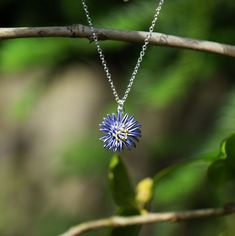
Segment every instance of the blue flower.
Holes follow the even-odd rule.
[[[122,113],[124,112],[118,112],[118,114],[107,115],[107,117],[105,117],[100,125],[100,131],[106,134],[106,135],[99,139],[104,142],[104,148],[114,151],[114,152],[119,151],[119,152],[126,148],[129,150],[134,146],[135,147],[139,137],[141,137],[141,129],[140,131],[141,126],[135,119],[134,117],[129,115],[128,113],[124,114]]]

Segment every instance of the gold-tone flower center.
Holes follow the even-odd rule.
[[[117,124],[116,126],[115,124],[115,130],[113,134],[113,137],[115,137],[117,141],[126,140],[127,140],[129,131],[128,129],[124,128],[124,127],[123,125],[120,129]]]

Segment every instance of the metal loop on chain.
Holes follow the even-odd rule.
[[[119,99],[117,103],[118,103],[118,109],[117,107],[118,112],[123,112],[124,110],[124,105],[125,101],[123,99]]]

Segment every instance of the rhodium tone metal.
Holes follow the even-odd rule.
[[[152,21],[147,35],[142,46],[137,62],[131,75],[130,79],[123,96],[121,98],[116,90],[116,89],[104,55],[99,43],[98,37],[95,31],[89,11],[85,0],[81,0],[87,19],[92,34],[92,38],[95,44],[105,72],[109,83],[118,106],[117,108],[118,112],[117,114],[107,115],[103,120],[100,125],[100,131],[106,135],[100,139],[104,144],[104,148],[111,150],[115,152],[119,152],[125,149],[131,150],[130,149],[136,146],[136,143],[141,136],[141,125],[136,121],[134,117],[129,115],[128,113],[124,113],[124,104],[128,96],[133,84],[148,46],[151,37],[156,23],[161,9],[164,2],[164,0],[160,0],[158,5],[155,11],[154,16]]]
[[[154,30],[155,25],[158,19],[164,0],[160,0],[156,9],[155,10],[153,18],[147,35],[142,46],[137,62],[131,75],[130,79],[123,96],[121,98],[119,95],[116,89],[109,69],[106,62],[105,57],[99,43],[98,37],[95,31],[91,17],[86,2],[86,0],[81,0],[87,19],[92,35],[92,39],[93,39],[95,44],[105,72],[109,83],[116,101],[118,104],[118,110],[123,110],[124,104],[128,96],[139,69],[144,56],[151,37]]]

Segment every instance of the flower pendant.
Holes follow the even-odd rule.
[[[119,152],[126,148],[126,149],[130,150],[132,147],[136,147],[136,143],[141,136],[141,129],[140,131],[141,126],[135,119],[133,116],[131,116],[127,113],[124,114],[122,111],[118,111],[118,113],[117,114],[107,115],[107,117],[103,118],[103,120],[100,125],[100,131],[106,134],[106,135],[99,139],[104,142],[104,148],[111,150],[114,152]]]

